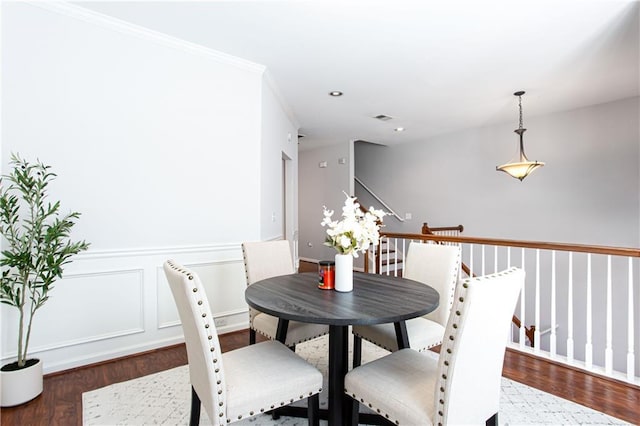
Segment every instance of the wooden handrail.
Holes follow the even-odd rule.
[[[452,236],[421,234],[395,233],[381,232],[381,236],[392,238],[396,238],[412,240],[435,241],[502,246],[537,249],[578,252],[599,254],[616,256],[635,257],[640,258],[640,248],[631,248],[607,246],[564,243],[514,240],[461,236]]]
[[[463,232],[464,228],[461,224],[456,226],[436,227],[430,227],[429,228],[428,223],[424,222],[422,228],[422,234],[430,234],[434,232],[449,231],[454,231]]]

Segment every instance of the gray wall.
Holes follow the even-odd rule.
[[[521,182],[495,170],[495,166],[514,158],[517,146],[516,123],[472,129],[457,133],[440,136],[424,142],[388,147],[355,143],[355,174],[402,216],[409,211],[414,218],[404,223],[393,220],[386,220],[387,229],[404,232],[419,232],[423,221],[435,226],[464,224],[466,235],[607,245],[638,246],[640,242],[640,140],[638,123],[639,97],[546,116],[525,118],[525,148],[530,159],[544,161],[548,164]],[[356,186],[356,195],[366,199],[361,188]]]
[[[478,128],[434,138],[423,143],[386,147],[365,143],[355,143],[355,174],[402,216],[410,212],[414,218],[403,223],[393,219],[385,220],[387,230],[419,234],[422,221],[434,226],[464,224],[464,234],[470,236],[636,247],[640,247],[640,164],[639,97],[546,116],[525,118],[525,148],[530,159],[546,161],[547,165],[521,182],[495,170],[495,166],[511,159],[515,154],[517,139],[513,124]],[[606,281],[603,262],[594,259],[593,308],[594,363],[603,365],[604,359]],[[627,295],[626,264],[613,260],[614,348],[626,348]],[[574,283],[574,330],[576,357],[584,359],[586,304],[585,256],[576,256]],[[566,255],[558,254],[558,353],[565,354],[567,290],[562,278],[567,276]],[[528,282],[525,324],[532,324],[534,308],[533,282]],[[541,308],[544,317],[549,310],[550,280],[543,278],[541,285]],[[614,365],[624,371],[625,351],[615,353]],[[636,278],[634,307],[640,306],[640,289]],[[356,185],[356,194],[365,204],[370,198]],[[548,347],[548,336],[542,338],[542,348]],[[640,329],[640,318],[635,316],[636,330]],[[542,276],[549,277],[548,272],[543,264]],[[535,265],[529,263],[525,267],[532,272]],[[636,338],[636,354],[640,346]]]
[[[351,195],[353,178],[350,169],[353,142],[345,142],[340,144],[308,151],[300,151],[299,156],[299,223],[300,227],[299,238],[299,254],[301,259],[312,260],[332,260],[336,253],[334,249],[323,245],[326,235],[326,229],[320,225],[323,218],[323,206],[335,211],[333,218],[339,217],[345,198],[344,192]],[[321,162],[327,162],[327,168],[318,167]],[[345,164],[339,164],[339,158],[345,158]]]

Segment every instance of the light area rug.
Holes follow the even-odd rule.
[[[189,425],[190,387],[187,365],[136,379],[112,385],[92,391],[83,394],[83,425]],[[510,380],[503,378],[500,404],[499,421],[500,425],[624,425],[628,423],[588,408]],[[324,373],[325,379],[324,390],[320,398],[321,408],[327,408],[326,382],[328,343],[326,336],[296,346],[296,352]],[[232,423],[239,426],[275,425],[279,426],[306,425],[306,419],[282,417],[278,420],[272,420],[270,415],[264,414],[258,416]],[[375,359],[389,353],[363,340],[362,363]],[[202,408],[200,425],[213,425]],[[325,426],[327,421],[321,421]]]

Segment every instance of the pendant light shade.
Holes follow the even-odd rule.
[[[519,158],[515,161],[510,162],[496,167],[496,171],[502,171],[521,181],[534,171],[546,164],[544,162],[530,161],[526,156],[524,150],[523,134],[526,130],[523,126],[522,104],[521,99],[522,95],[526,92],[522,91],[518,91],[513,94],[519,98],[519,128],[513,131],[519,135]]]

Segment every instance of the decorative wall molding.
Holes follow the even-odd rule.
[[[217,307],[214,311],[218,333],[226,333],[248,328],[248,309],[244,304],[243,293],[246,286],[240,244],[235,243],[119,250],[97,251],[77,256],[65,271],[64,278],[55,285],[56,303],[47,304],[37,315],[36,335],[40,335],[40,344],[35,340],[30,352],[45,362],[45,373],[50,373],[184,342],[181,325],[169,308],[173,301],[168,288],[158,290],[164,279],[162,265],[166,258],[179,258],[183,264],[198,271],[203,278],[220,277],[223,281],[210,284],[207,289],[217,292],[219,288],[225,289],[223,297],[210,302]],[[100,307],[93,316],[85,311],[73,330],[58,329],[61,313],[72,312],[84,303],[96,303],[95,298],[100,300]],[[10,362],[15,357],[10,336],[4,336],[2,362]],[[15,321],[7,312],[2,312],[2,320]]]
[[[72,4],[62,1],[40,1],[24,0],[25,3],[53,12],[61,14],[115,31],[149,41],[155,42],[163,45],[190,53],[211,58],[222,63],[228,64],[251,72],[264,73],[266,67],[262,65],[190,42],[156,31],[140,26]]]
[[[198,245],[155,247],[128,249],[94,250],[90,249],[86,252],[81,253],[74,257],[74,261],[79,261],[87,259],[99,259],[121,257],[129,258],[143,256],[169,256],[181,254],[194,254],[206,252],[226,252],[232,250],[240,250],[241,243],[226,243],[224,244]]]

